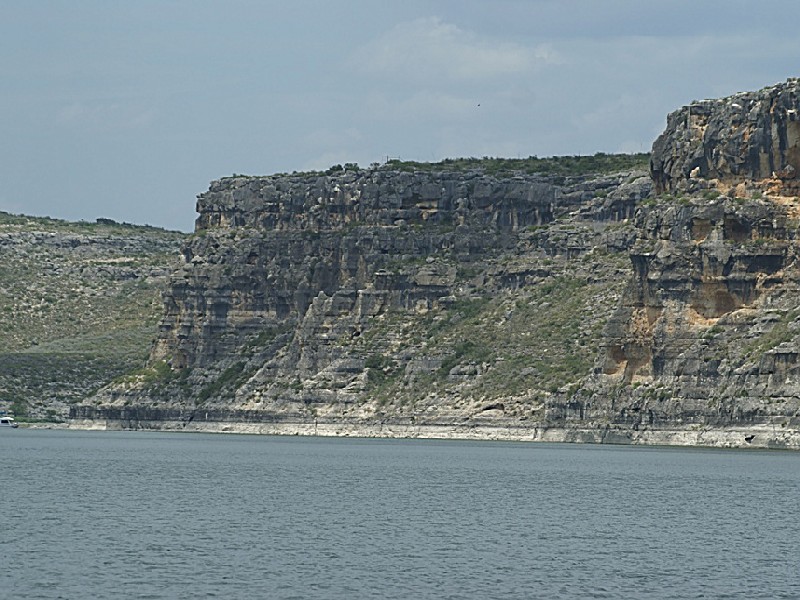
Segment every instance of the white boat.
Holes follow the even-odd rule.
[[[7,416],[0,416],[0,427],[6,427],[17,428],[19,423],[16,423],[13,417]]]

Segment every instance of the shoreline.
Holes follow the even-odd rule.
[[[598,444],[617,445],[666,446],[687,447],[800,450],[800,430],[770,425],[758,425],[718,428],[691,426],[680,428],[662,429],[646,428],[637,430],[617,427],[549,427],[471,424],[357,423],[273,422],[226,422],[136,421],[74,419],[62,424],[36,424],[28,427],[104,431],[151,431],[295,436],[375,438],[400,439],[435,439]]]

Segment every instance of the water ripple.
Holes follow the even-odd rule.
[[[799,598],[797,545],[800,539],[800,454],[786,453],[452,442],[84,432],[18,431],[0,437],[0,451],[7,466],[0,478],[0,510],[6,525],[0,533],[0,548],[4,561],[0,589],[19,599],[48,598],[424,598]]]

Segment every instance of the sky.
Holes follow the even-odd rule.
[[[323,169],[350,161],[365,166],[388,159],[436,161],[449,157],[518,157],[649,151],[670,112],[692,101],[758,89],[800,75],[800,44],[797,33],[800,4],[794,0],[405,0],[396,3],[377,0],[228,0],[222,1],[0,0],[0,211],[73,220],[102,218],[192,232],[196,198],[213,180],[236,173],[252,175]]]

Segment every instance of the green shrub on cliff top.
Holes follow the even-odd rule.
[[[486,156],[482,158],[461,158],[447,159],[434,163],[410,161],[402,161],[398,159],[389,160],[383,168],[411,171],[453,171],[482,170],[487,174],[497,175],[518,172],[533,174],[560,176],[570,176],[607,173],[636,169],[645,170],[649,168],[650,153],[622,154],[608,154],[600,152],[592,155],[559,156],[540,158],[534,155],[527,158],[498,158]]]

